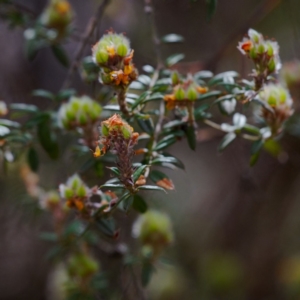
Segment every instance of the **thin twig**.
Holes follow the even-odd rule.
[[[110,1],[111,0],[103,0],[103,1],[99,6],[95,14],[89,21],[87,26],[86,27],[84,35],[81,43],[78,47],[75,53],[75,56],[67,75],[66,79],[63,85],[62,89],[68,88],[71,82],[71,79],[73,74],[76,70],[77,69],[85,48],[93,33],[95,29],[100,22],[102,18],[104,12],[106,8]]]

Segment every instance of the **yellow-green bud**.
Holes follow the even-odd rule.
[[[263,54],[265,52],[265,48],[263,44],[261,44],[259,45],[257,51],[258,49],[258,53]]]
[[[249,52],[249,54],[250,58],[255,59],[257,58],[257,51],[256,47],[252,47]]]
[[[102,73],[101,74],[101,79],[103,83],[104,84],[108,84],[112,83],[112,80],[110,74]]]
[[[273,56],[274,54],[274,50],[272,44],[269,43],[267,46],[268,48],[267,53],[269,56]]]
[[[179,75],[177,71],[174,71],[171,76],[172,84],[175,85],[179,84],[180,82]]]
[[[133,230],[133,234],[140,239],[143,245],[151,246],[154,250],[168,245],[173,241],[173,232],[171,222],[169,218],[166,214],[160,212],[154,211],[148,211],[137,220],[134,226]]]
[[[129,139],[131,137],[132,133],[132,131],[126,126],[122,126],[121,128],[122,134],[125,139]]]
[[[275,59],[270,59],[269,63],[268,64],[268,70],[270,73],[274,72],[276,68],[276,64],[274,60]]]
[[[69,260],[68,265],[68,270],[69,274],[73,277],[86,278],[95,274],[99,270],[99,266],[98,262],[94,259],[90,257],[85,254],[76,254],[72,256]]]
[[[128,47],[124,44],[120,44],[117,48],[117,53],[119,56],[124,57],[127,55],[128,51]]]
[[[83,198],[87,196],[87,192],[85,187],[86,186],[83,185],[79,186],[79,187],[76,192],[77,196]]]
[[[108,55],[107,51],[103,50],[101,50],[97,52],[96,55],[96,62],[99,64],[104,64],[108,61],[109,57],[109,53]]]
[[[67,200],[68,199],[72,198],[74,194],[72,190],[70,188],[66,187],[64,191],[64,196]]]
[[[198,94],[197,90],[193,87],[192,86],[190,87],[189,88],[187,92],[187,96],[188,100],[193,101],[195,101],[197,99],[198,95]]]
[[[102,135],[104,136],[108,136],[109,134],[109,129],[107,125],[103,123],[102,122],[101,131]]]
[[[175,96],[176,100],[184,100],[185,98],[185,92],[183,88],[182,87],[178,87],[175,92]]]

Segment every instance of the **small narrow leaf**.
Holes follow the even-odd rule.
[[[222,141],[219,146],[218,151],[220,151],[220,152],[224,150],[228,145],[229,147],[229,144],[233,142],[236,137],[236,134],[232,132],[229,132],[229,133],[225,135]]]
[[[143,165],[139,167],[134,171],[133,178],[134,184],[144,172],[148,166],[147,165]]]
[[[141,213],[145,213],[147,211],[148,207],[148,206],[144,199],[139,195],[134,195],[133,204],[132,202],[132,207],[137,211]]]
[[[167,58],[166,63],[167,66],[170,67],[176,64],[180,61],[184,59],[185,57],[185,55],[183,54],[175,54]]]
[[[27,158],[28,162],[29,165],[32,171],[36,172],[38,170],[39,164],[39,157],[37,151],[32,147],[31,147],[28,152]]]
[[[114,174],[115,175],[118,177],[120,176],[120,172],[118,168],[116,167],[108,167],[108,169],[110,169]]]
[[[125,186],[123,184],[119,184],[107,183],[109,184],[105,184],[100,187],[101,188],[117,189],[125,189]]]
[[[195,151],[196,147],[196,132],[193,124],[188,124],[186,128],[184,130],[185,133],[187,138],[188,144],[191,149]]]
[[[166,193],[165,189],[162,188],[157,186],[149,185],[145,185],[141,186],[137,189],[140,190],[149,190],[158,191],[162,191]]]
[[[180,35],[172,33],[173,34],[169,34],[161,38],[162,42],[167,43],[176,43],[183,42],[184,40],[184,38]]]
[[[162,172],[157,170],[153,170],[150,174],[149,176],[151,180],[159,186],[165,189],[170,190],[174,190],[174,186],[173,182],[169,179],[167,175]]]
[[[54,100],[55,96],[50,92],[42,89],[36,89],[38,90],[34,90],[32,93],[32,96],[40,97],[45,98],[52,100]]]
[[[59,62],[65,67],[69,67],[69,59],[63,47],[59,45],[53,45],[51,48],[53,53]]]

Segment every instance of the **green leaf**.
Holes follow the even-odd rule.
[[[43,232],[39,235],[40,239],[41,239],[46,241],[55,242],[58,240],[58,237],[56,233],[52,232]]]
[[[165,189],[162,188],[157,186],[149,185],[143,185],[139,187],[138,186],[138,190],[147,190],[158,191],[162,191],[166,193]]]
[[[144,90],[145,86],[141,83],[137,81],[134,81],[130,84],[129,89],[140,90]]]
[[[246,116],[243,115],[239,113],[235,113],[233,117],[233,123],[236,128],[239,129],[243,128],[246,123],[247,119]]]
[[[159,165],[169,167],[171,165],[175,166],[179,168],[184,169],[184,166],[182,162],[178,159],[172,156],[162,156],[155,158],[152,162],[153,165]]]
[[[122,202],[122,206],[125,212],[128,212],[132,205],[133,204],[134,198],[132,195],[129,195],[129,196],[125,198]]]
[[[212,20],[211,19],[214,14],[216,10],[217,2],[217,0],[206,0],[207,8],[208,20]]]
[[[184,130],[185,133],[187,138],[188,143],[190,148],[195,151],[196,147],[196,133],[195,128],[193,124],[188,124]]]
[[[8,127],[16,128],[20,128],[20,124],[17,122],[5,119],[0,119],[0,125]]]
[[[125,189],[125,186],[122,184],[117,184],[107,183],[109,184],[105,184],[100,187],[101,188],[117,189]]]
[[[209,104],[204,104],[200,106],[195,109],[194,112],[195,120],[200,120],[204,118],[209,118],[210,116],[211,115],[204,111],[207,110],[209,108]]]
[[[152,264],[147,260],[147,261],[143,263],[142,268],[142,279],[141,277],[142,284],[145,288],[148,285],[155,270]]]
[[[65,90],[61,90],[58,94],[56,98],[56,99],[60,101],[68,99],[73,96],[76,95],[76,90],[74,89],[63,89]]]
[[[155,70],[152,66],[148,65],[144,65],[143,67],[143,71],[150,74],[154,73]]]
[[[143,165],[139,167],[134,171],[133,178],[134,184],[144,172],[148,166],[147,165]]]
[[[145,213],[147,211],[148,207],[147,203],[145,201],[141,196],[136,194],[137,195],[134,195],[132,206],[135,210],[141,213]]]
[[[151,82],[151,78],[148,76],[143,74],[139,76],[137,80],[143,84],[143,85],[148,86]]]
[[[107,105],[103,107],[104,110],[115,111],[120,111],[120,109],[119,105]]]
[[[175,127],[180,126],[184,124],[186,124],[186,122],[181,120],[175,120],[171,121],[167,123],[162,127],[165,129],[169,129]]]
[[[157,93],[153,93],[150,97],[146,98],[146,101],[145,99],[144,103],[152,101],[156,101],[161,100],[164,98],[163,94],[156,92]]]
[[[210,80],[208,84],[211,85],[213,85],[219,82],[224,82],[224,79],[227,78],[239,77],[239,74],[235,71],[229,71],[221,73],[220,73],[216,75]]]
[[[184,38],[180,35],[172,33],[172,34],[165,35],[165,36],[161,38],[161,41],[165,43],[176,43],[183,42],[184,40]]]
[[[209,92],[208,92],[199,96],[197,99],[197,101],[199,101],[207,99],[218,96],[223,93],[220,91],[211,91]]]
[[[218,152],[219,150],[220,152],[224,150],[228,145],[229,147],[229,144],[233,142],[236,137],[236,134],[232,132],[229,132],[229,133],[225,135],[218,148]]]
[[[39,48],[37,44],[36,40],[32,39],[28,40],[29,39],[26,39],[25,46],[25,55],[29,61],[32,61],[37,55]]]
[[[235,98],[235,96],[231,94],[223,96],[217,98],[213,103],[213,105],[214,105],[226,100],[231,100],[229,99]]]
[[[149,94],[149,91],[145,91],[147,92],[142,93],[136,100],[134,104],[133,104],[131,108],[132,108],[132,110],[136,108],[138,105],[142,104]]]
[[[166,137],[159,141],[154,149],[155,151],[159,151],[164,149],[170,146],[176,142],[177,140],[176,136],[173,134],[167,136]]]
[[[42,120],[37,128],[37,133],[39,141],[44,150],[48,153],[49,157],[53,159],[57,159],[59,156],[59,148],[56,135],[54,132],[53,128],[51,127],[49,118]]]
[[[118,177],[120,176],[120,172],[118,168],[116,167],[106,167],[109,169]]]
[[[53,45],[51,48],[54,55],[57,59],[64,67],[68,68],[69,66],[69,59],[63,47],[59,45]]]
[[[136,119],[138,124],[142,130],[150,135],[152,135],[152,134],[154,130],[153,122],[151,118],[146,119],[142,119],[138,117]]]
[[[243,128],[246,131],[255,135],[259,135],[260,137],[260,132],[259,128],[258,128],[254,126],[249,124],[245,124]]]
[[[155,183],[156,183],[166,178],[169,179],[169,177],[165,174],[163,172],[156,170],[154,170],[150,172],[149,176],[151,180]]]
[[[254,166],[258,160],[259,156],[260,156],[260,152],[264,144],[264,141],[262,140],[258,140],[253,143],[251,149],[250,166]]]
[[[32,147],[31,147],[28,152],[27,157],[28,163],[32,171],[36,172],[38,170],[39,164],[39,157],[37,151]]]
[[[13,103],[15,104],[11,104],[10,107],[11,110],[16,110],[24,112],[33,113],[35,113],[39,111],[38,107],[34,105],[21,103]]]
[[[98,218],[100,219],[96,219],[96,225],[99,230],[105,235],[109,237],[115,237],[116,230],[115,227],[115,223],[113,219],[114,218]]]
[[[266,151],[273,156],[276,157],[281,153],[282,149],[281,145],[275,140],[273,139],[269,139],[265,141],[263,146],[265,151]]]
[[[0,125],[0,137],[7,137],[10,133],[11,132],[9,128],[5,126]]]
[[[197,79],[205,79],[213,77],[213,73],[211,71],[203,70],[201,71],[200,71],[195,74],[194,73],[194,77],[197,81]]]
[[[38,90],[34,90],[32,93],[32,96],[40,97],[45,98],[52,100],[54,100],[55,96],[51,92],[41,89],[36,89]]]
[[[176,54],[172,55],[166,59],[166,64],[169,68],[170,67],[176,64],[180,61],[184,59],[185,57],[185,55],[181,53],[180,54]]]

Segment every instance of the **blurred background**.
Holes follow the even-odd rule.
[[[185,163],[185,171],[179,170],[168,173],[176,188],[166,196],[154,193],[147,196],[149,206],[158,208],[168,213],[173,221],[176,239],[174,245],[163,257],[164,263],[159,264],[148,289],[150,300],[178,300],[184,298],[193,300],[228,299],[300,299],[300,127],[294,125],[292,134],[287,133],[282,141],[282,153],[278,156],[264,152],[255,166],[249,168],[250,144],[239,139],[221,155],[216,152],[222,135],[200,124],[198,135],[197,151],[193,152],[184,140],[168,150]],[[204,0],[153,0],[158,33],[161,37],[172,32],[185,36],[184,44],[162,45],[163,58],[175,53],[185,53],[185,60],[177,66],[184,73],[207,69],[215,72],[235,70],[245,77],[251,72],[251,62],[241,55],[235,47],[249,28],[253,28],[278,41],[282,63],[288,62],[296,76],[291,91],[297,109],[300,93],[300,68],[295,67],[300,54],[300,2],[296,0],[237,0],[218,1],[216,12],[209,22],[207,16],[207,8]],[[10,164],[7,172],[0,172],[0,300],[49,299],[49,277],[52,267],[44,257],[51,245],[39,239],[39,232],[51,227],[49,219],[32,218],[21,203],[27,196],[24,184],[20,176],[18,164]],[[46,89],[57,94],[68,71],[56,61],[49,49],[43,49],[32,62],[27,61],[24,52],[23,30],[19,28],[11,30],[5,21],[0,21],[1,54],[0,59],[0,97],[8,103],[30,103],[46,109],[49,105],[48,100],[30,97],[32,89]],[[107,7],[102,21],[97,31],[98,37],[111,27],[117,32],[125,32],[130,39],[135,50],[135,63],[139,70],[146,64],[155,66],[156,60],[149,21],[144,14],[144,0],[112,0]],[[55,188],[76,170],[80,162],[70,162],[68,151],[68,139],[64,137],[60,140],[63,158],[58,162],[50,160],[41,148],[40,185],[46,188]],[[88,20],[100,2],[93,0],[70,0],[76,12],[75,27],[78,33],[83,32]],[[121,229],[121,238],[131,243],[130,228],[136,215],[132,213],[125,217],[120,215],[118,223]],[[43,0],[19,0],[21,4],[39,14],[47,3]],[[80,77],[75,75],[72,84],[80,93],[89,93],[91,88],[81,82]],[[74,55],[78,41],[70,40],[64,45],[71,59]],[[101,184],[105,179],[92,179],[87,175],[93,184]],[[90,54],[91,42],[86,51],[86,55]]]

